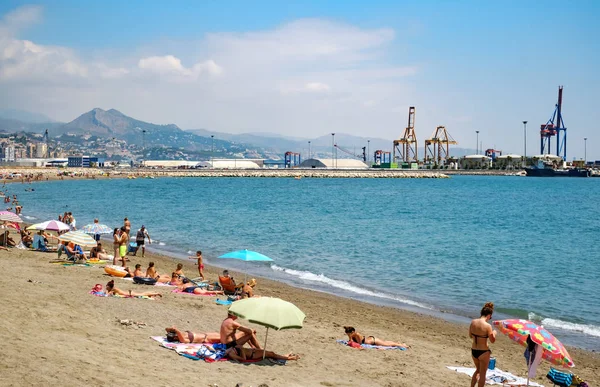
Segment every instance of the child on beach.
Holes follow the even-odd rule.
[[[197,259],[197,263],[199,275],[203,282],[204,280],[203,270],[204,268],[202,254],[203,253],[199,250],[197,250],[195,258],[194,256],[190,256],[189,259]]]
[[[182,263],[178,263],[175,271],[173,272],[179,276],[184,277],[186,277],[185,276],[182,270],[183,266]]]

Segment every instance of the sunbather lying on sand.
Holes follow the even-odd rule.
[[[184,292],[193,294],[210,295],[222,295],[225,293],[220,290],[206,290],[199,286],[198,286],[191,282],[186,278],[182,280],[177,280],[176,282],[179,289]]]
[[[377,338],[373,336],[364,336],[360,334],[356,331],[354,327],[344,326],[345,333],[349,336],[349,340],[359,344],[363,344],[383,346],[394,346],[401,347],[410,348],[410,346],[405,344],[391,341],[387,341]]]
[[[106,294],[111,295],[129,296],[134,297],[146,296],[151,297],[162,297],[161,293],[149,291],[147,292],[134,292],[130,290],[127,292],[114,287],[114,280],[110,280],[106,285]]]
[[[217,332],[212,332],[200,333],[188,331],[182,332],[174,327],[166,328],[167,336],[167,341],[172,342],[177,341],[181,343],[220,343],[220,334]]]
[[[226,355],[230,358],[234,360],[240,361],[249,360],[258,360],[263,359],[263,354],[265,358],[268,358],[282,360],[299,360],[299,355],[294,354],[280,355],[275,353],[271,351],[266,351],[262,349],[250,348],[245,348],[241,346],[236,346],[226,350]]]

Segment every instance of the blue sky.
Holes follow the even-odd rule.
[[[183,128],[204,128],[227,132],[267,131],[309,138],[335,131],[391,139],[398,137],[406,124],[408,106],[417,107],[416,128],[420,143],[439,125],[445,125],[462,147],[475,148],[475,130],[479,130],[484,148],[495,147],[507,153],[523,153],[521,120],[529,120],[528,154],[538,148],[537,128],[553,111],[558,85],[564,85],[564,119],[568,128],[568,158],[583,157],[583,137],[588,137],[588,159],[600,157],[593,144],[600,144],[595,125],[600,119],[597,104],[600,80],[596,67],[600,59],[600,3],[591,1],[564,2],[477,2],[473,1],[404,3],[396,1],[293,2],[143,1],[54,1],[30,3],[7,0],[0,3],[0,53],[0,106],[35,111],[66,122],[95,107],[114,108],[134,117],[158,123],[174,123]]]

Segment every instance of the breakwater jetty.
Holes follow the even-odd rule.
[[[362,169],[358,170],[342,169],[215,169],[156,169],[142,168],[108,169],[86,168],[27,168],[23,167],[15,168],[6,168],[0,168],[0,177],[7,182],[16,181],[20,182],[54,180],[58,179],[63,180],[76,178],[91,179],[116,178],[149,178],[172,177],[209,177],[216,178],[220,177],[267,178],[294,178],[298,179],[307,178],[435,178],[439,179],[450,178],[447,174],[441,172],[418,170],[376,169]]]

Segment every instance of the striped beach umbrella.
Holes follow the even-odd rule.
[[[22,223],[23,221],[19,216],[12,212],[8,211],[0,211],[0,221],[5,221],[15,223]]]
[[[57,232],[70,230],[70,226],[62,222],[55,220],[50,220],[40,223],[34,224],[26,228],[28,230],[42,230],[57,231]]]
[[[72,242],[83,247],[92,247],[97,246],[97,242],[93,238],[86,234],[80,231],[71,231],[66,233],[59,236],[59,240],[68,242]]]
[[[106,225],[97,223],[92,223],[94,224],[89,224],[85,226],[80,230],[84,232],[84,233],[91,234],[110,234],[114,231],[111,228]]]

